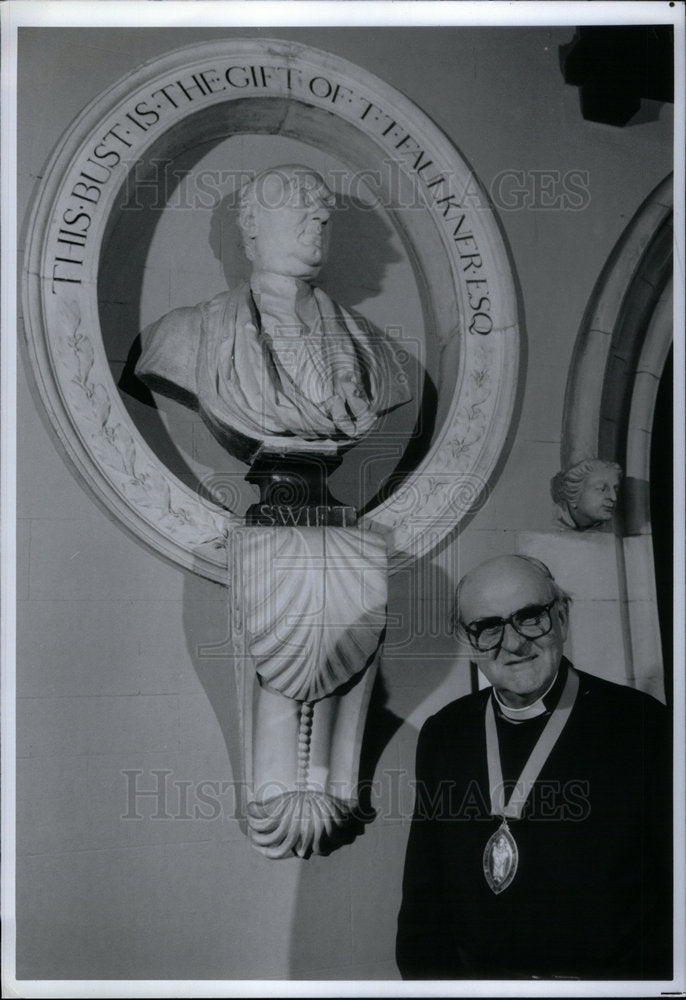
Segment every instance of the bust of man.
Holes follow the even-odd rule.
[[[241,188],[239,221],[246,255],[252,264],[251,280],[198,306],[173,310],[141,333],[142,352],[135,371],[145,384],[199,411],[211,431],[230,453],[249,461],[261,446],[280,451],[322,451],[330,454],[360,439],[374,426],[379,415],[410,399],[405,380],[389,343],[372,333],[361,318],[354,317],[313,284],[326,257],[334,198],[319,174],[302,165],[285,165],[267,170]]]
[[[557,473],[551,481],[551,493],[553,500],[561,510],[561,521],[565,526],[581,531],[602,526],[612,518],[616,507],[619,485],[622,475],[622,469],[618,464],[593,458],[584,460],[568,468]]]

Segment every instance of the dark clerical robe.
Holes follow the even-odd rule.
[[[532,790],[521,818],[508,823],[519,850],[519,865],[512,884],[496,896],[483,876],[483,849],[501,821],[491,816],[485,734],[485,705],[493,695],[491,688],[455,701],[427,721],[420,734],[417,753],[417,796],[407,853],[397,943],[397,961],[404,979],[509,979],[526,978],[651,979],[671,978],[671,738],[668,712],[650,696],[578,671],[581,684],[572,713]],[[510,722],[495,708],[504,785],[513,785],[560,694],[569,664],[564,660],[557,681],[544,702],[548,714],[520,723]]]

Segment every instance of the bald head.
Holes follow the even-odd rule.
[[[499,556],[486,561],[468,572],[459,583],[456,595],[457,622],[467,624],[476,619],[501,613],[490,610],[493,606],[514,600],[514,610],[527,604],[547,603],[555,597],[570,599],[556,583],[547,566],[541,561],[530,557],[511,554]]]

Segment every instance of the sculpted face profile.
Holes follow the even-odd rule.
[[[563,522],[568,526],[580,531],[599,526],[611,519],[615,511],[619,486],[622,475],[622,469],[618,464],[597,459],[587,459],[557,473],[551,482],[551,494],[554,501],[561,509]]]
[[[246,257],[252,261],[256,271],[273,273],[308,280],[316,277],[326,256],[330,231],[327,226],[336,201],[320,177],[304,168],[283,167],[267,172],[242,189],[239,223],[244,236]]]
[[[142,351],[135,374],[150,387],[198,410],[211,431],[230,453],[249,462],[261,447],[281,452],[306,450],[333,453],[368,434],[381,414],[410,399],[405,382],[391,345],[313,284],[327,255],[331,216],[336,199],[319,174],[302,165],[284,165],[264,171],[241,189],[239,221],[246,255],[253,265],[249,281],[198,306],[173,310],[141,333]]]

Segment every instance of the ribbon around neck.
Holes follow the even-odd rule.
[[[505,794],[494,710],[491,697],[487,702],[485,720],[489,787],[492,815],[516,819],[521,818],[523,809],[531,790],[568,720],[575,702],[579,687],[579,676],[570,665],[562,694],[532,751],[518,779],[507,804],[503,801]]]

